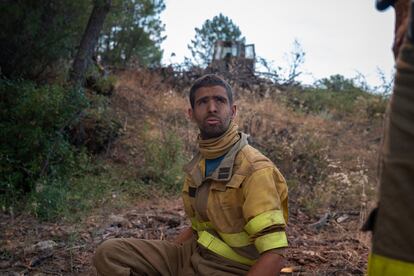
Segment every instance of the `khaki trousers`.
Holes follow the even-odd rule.
[[[230,276],[231,275],[245,275],[250,267],[223,258],[199,246],[194,238],[181,245],[177,245],[167,241],[132,239],[121,239],[111,239],[104,242],[98,247],[93,261],[99,275],[106,276],[129,275],[207,275],[211,276],[216,275]]]

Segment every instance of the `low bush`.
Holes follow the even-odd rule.
[[[121,125],[113,111],[109,106],[110,102],[108,97],[102,95],[98,95],[90,91],[87,95],[89,102],[89,107],[84,110],[79,118],[73,123],[69,129],[71,143],[79,147],[85,146],[90,153],[97,154],[106,151],[114,141],[120,134]]]
[[[104,72],[102,72],[106,69],[104,69],[98,65],[94,64],[94,65],[89,66],[86,78],[85,84],[87,88],[92,90],[96,92],[98,94],[106,96],[111,96],[113,93],[115,87],[116,79],[113,75],[108,75]]]
[[[87,103],[81,91],[70,90],[58,85],[49,85],[39,86],[29,81],[12,81],[0,78],[0,203],[3,209],[8,208],[18,207],[21,198],[32,193],[43,193],[45,201],[53,205],[58,204],[54,200],[59,200],[67,184],[63,179],[79,166],[77,150],[70,144],[66,130],[76,119]],[[40,216],[48,216],[42,206],[34,206]]]
[[[144,133],[146,136],[144,146],[144,165],[139,173],[142,180],[146,183],[157,186],[162,191],[175,193],[179,191],[183,182],[183,173],[182,168],[186,160],[186,159],[183,149],[183,141],[171,130],[162,130],[158,137],[151,137],[148,132]]]
[[[380,95],[369,93],[357,88],[355,88],[337,91],[321,88],[312,87],[303,89],[292,88],[286,92],[284,102],[285,100],[287,106],[291,107],[294,111],[319,115],[325,114],[334,119],[341,119],[357,114],[358,118],[362,116],[371,119],[383,115],[385,112],[387,101]]]

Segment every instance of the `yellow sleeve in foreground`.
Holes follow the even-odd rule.
[[[398,260],[389,258],[375,254],[371,254],[369,257],[368,266],[368,271],[367,276],[390,276],[399,275],[410,276],[414,276],[414,263],[411,263]]]

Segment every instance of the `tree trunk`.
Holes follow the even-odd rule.
[[[86,28],[81,40],[79,48],[73,63],[72,69],[70,75],[70,80],[74,87],[79,87],[83,85],[86,69],[87,71],[88,62],[91,58],[94,49],[98,41],[99,35],[101,30],[103,26],[104,21],[110,9],[111,5],[111,0],[95,0],[94,6],[92,11]]]

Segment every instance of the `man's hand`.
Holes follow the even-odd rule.
[[[191,227],[187,227],[181,232],[173,242],[176,244],[180,245],[182,244],[193,237],[193,231]]]
[[[284,263],[284,260],[282,256],[270,250],[270,251],[263,253],[259,258],[256,263],[252,266],[247,275],[250,276],[269,276],[280,275],[280,272],[283,267]]]

